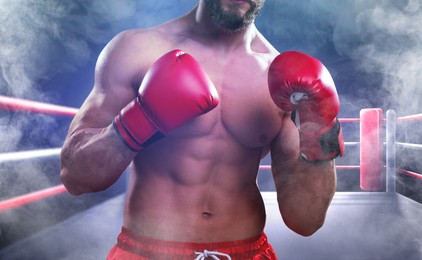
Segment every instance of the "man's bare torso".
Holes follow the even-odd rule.
[[[133,163],[124,215],[124,226],[145,236],[176,241],[205,242],[213,242],[247,238],[257,235],[263,230],[265,223],[265,209],[256,182],[256,176],[260,160],[271,142],[280,131],[282,114],[272,101],[267,88],[267,71],[269,64],[276,53],[260,35],[255,35],[249,44],[228,51],[199,36],[195,40],[188,27],[190,16],[147,31],[139,32],[142,39],[149,38],[154,50],[145,56],[139,53],[139,59],[147,59],[150,64],[161,55],[173,49],[181,49],[195,57],[207,72],[217,89],[220,100],[219,105],[212,111],[189,122],[139,153]]]

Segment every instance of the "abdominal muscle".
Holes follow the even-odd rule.
[[[165,138],[139,154],[135,159],[132,166],[124,214],[124,226],[141,235],[158,239],[185,242],[216,242],[238,240],[253,237],[261,233],[265,224],[265,208],[256,181],[256,176],[262,149],[248,149],[237,144],[232,140],[222,139],[192,138],[181,141],[176,138]]]

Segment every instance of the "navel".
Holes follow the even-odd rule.
[[[210,219],[212,217],[212,213],[208,212],[202,212],[202,217],[205,219]]]

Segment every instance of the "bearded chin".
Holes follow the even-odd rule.
[[[227,11],[222,10],[218,4],[218,1],[212,0],[205,1],[206,5],[206,9],[207,9],[212,18],[214,23],[218,26],[225,29],[230,32],[236,32],[242,30],[252,23],[255,19],[259,12],[260,8],[256,6],[254,6],[245,14],[243,16],[238,14],[235,12],[229,10]]]
[[[253,22],[253,19],[249,19],[245,16],[241,16],[232,12],[228,11],[222,13],[221,14],[217,21],[215,21],[219,26],[226,29],[231,32],[233,32],[240,31]]]

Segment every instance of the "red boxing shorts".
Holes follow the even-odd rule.
[[[179,259],[197,260],[208,259],[220,259],[245,260],[249,259],[258,260],[277,259],[274,251],[272,247],[268,242],[267,236],[263,233],[262,234],[252,238],[236,241],[209,243],[201,243],[179,242],[165,241],[152,238],[148,238],[134,233],[126,228],[122,227],[122,231],[119,235],[117,244],[110,250],[107,260],[127,260],[156,259],[170,259],[174,260]]]

